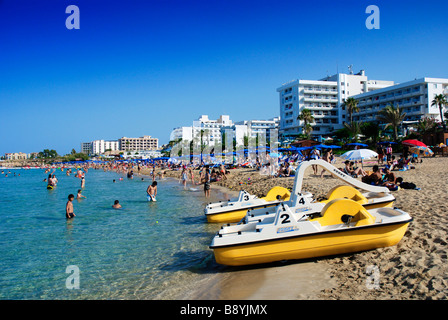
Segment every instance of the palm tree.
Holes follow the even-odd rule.
[[[439,94],[434,97],[434,99],[431,105],[434,106],[438,106],[439,108],[440,115],[443,128],[444,132],[446,132],[446,125],[444,121],[443,114],[443,106],[448,104],[448,102],[446,98],[443,94]]]
[[[377,120],[378,120],[386,124],[385,129],[390,126],[393,128],[394,132],[394,140],[396,141],[398,138],[398,128],[406,117],[406,113],[404,113],[397,105],[396,109],[392,104],[390,104],[380,111],[378,117],[377,115]]]
[[[343,101],[349,114],[350,124],[352,121],[352,117],[353,113],[358,112],[359,112],[359,107],[357,106],[359,102],[358,100],[352,97],[349,97]]]
[[[418,122],[416,126],[419,133],[423,135],[429,132],[434,132],[435,129],[437,125],[434,118],[430,117],[422,117]]]
[[[299,120],[304,121],[303,127],[303,131],[306,136],[309,137],[309,135],[312,131],[313,130],[311,124],[312,123],[314,123],[314,118],[312,114],[311,110],[304,108],[300,114],[297,118]]]
[[[359,122],[355,121],[356,122],[344,123],[344,125],[350,133],[351,138],[355,138],[356,142],[357,140],[357,135],[361,133],[361,127]]]

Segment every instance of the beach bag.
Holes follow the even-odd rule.
[[[415,184],[413,183],[407,182],[403,182],[400,184],[401,188],[406,189],[415,189],[417,188]]]

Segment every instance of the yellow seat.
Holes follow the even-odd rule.
[[[317,221],[323,226],[335,225],[338,224],[347,223],[348,219],[351,223],[355,222],[355,226],[369,225],[375,223],[375,218],[359,203],[349,199],[336,199],[327,203],[323,209],[322,208],[321,217],[315,218],[310,221]]]
[[[323,203],[328,203],[333,200],[335,199],[339,199],[343,198],[350,199],[359,203],[362,205],[368,203],[368,199],[362,195],[360,191],[351,186],[341,185],[343,186],[338,186],[333,188],[328,192],[327,196],[327,200],[321,201]]]
[[[269,190],[266,196],[261,199],[263,199],[269,202],[277,200],[277,196],[281,196],[281,200],[285,201],[289,200],[290,196],[290,193],[286,188],[278,186],[276,186]]]

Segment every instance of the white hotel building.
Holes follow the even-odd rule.
[[[407,115],[405,122],[416,122],[423,117],[432,117],[440,121],[440,115],[438,106],[431,106],[434,96],[438,94],[448,94],[448,79],[426,77],[398,84],[391,81],[369,80],[362,69],[358,74],[344,74],[340,73],[317,81],[311,80],[295,80],[285,84],[278,88],[280,103],[280,110],[281,120],[279,133],[285,136],[302,133],[303,122],[296,119],[304,108],[310,109],[315,120],[312,135],[317,136],[329,135],[335,130],[343,127],[344,122],[348,121],[348,115],[343,104],[344,98],[353,97],[359,101],[358,105],[359,111],[353,114],[353,121],[365,122],[375,121],[379,111],[388,105],[400,106]],[[447,111],[446,106],[442,112]]]
[[[365,122],[368,121],[374,121],[379,111],[388,105],[400,106],[407,115],[405,121],[410,122],[416,122],[423,117],[432,117],[440,121],[440,114],[438,106],[431,105],[435,95],[442,94],[448,94],[448,79],[432,78],[425,77],[370,92],[361,94],[354,96],[359,102],[358,104],[359,112],[353,114],[353,120]],[[447,111],[446,106],[443,112]]]
[[[340,73],[318,80],[295,80],[284,84],[278,88],[280,104],[280,125],[279,134],[284,136],[302,134],[303,121],[297,119],[303,109],[310,109],[315,121],[312,125],[313,129],[312,135],[316,136],[329,135],[334,131],[342,127],[348,118],[343,101],[349,97],[394,85],[394,81],[368,80],[363,69],[358,74],[346,74]]]
[[[190,141],[194,139],[200,139],[202,132],[203,143],[207,145],[213,145],[222,141],[222,135],[230,130],[238,145],[243,145],[245,136],[254,138],[258,134],[266,134],[266,139],[270,139],[270,129],[278,129],[280,120],[279,118],[275,118],[267,120],[246,120],[237,122],[233,122],[228,115],[222,115],[216,120],[209,119],[208,115],[202,115],[197,120],[193,121],[193,125],[189,127],[182,127],[174,128],[170,136],[170,140],[173,141],[180,139],[186,141]]]

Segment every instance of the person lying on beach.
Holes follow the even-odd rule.
[[[83,189],[78,189],[77,198],[79,200],[83,198],[85,198],[87,197],[81,194],[82,190]]]
[[[66,204],[66,217],[67,219],[71,219],[76,216],[74,213],[73,204],[74,196],[75,195],[71,194],[68,196],[68,200]]]
[[[148,201],[156,201],[157,189],[157,181],[154,181],[149,187],[148,185],[147,192],[147,197]]]
[[[113,206],[112,204],[112,208],[117,209],[121,208],[123,207],[119,204],[119,200],[115,200]]]

